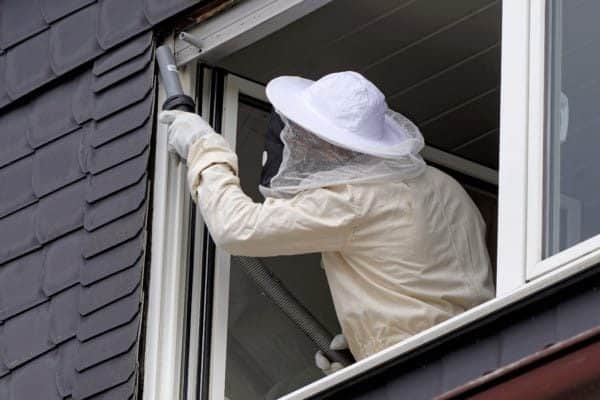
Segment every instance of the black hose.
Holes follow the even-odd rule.
[[[252,280],[279,309],[329,358],[332,362],[338,362],[345,366],[352,364],[355,361],[349,351],[337,351],[329,348],[332,338],[332,336],[322,324],[311,314],[309,310],[294,297],[285,287],[263,264],[258,258],[235,256],[231,258],[233,267],[237,262],[243,270]]]

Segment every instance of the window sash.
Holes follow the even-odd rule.
[[[550,21],[561,21],[560,7],[554,7],[550,15],[548,13],[547,2],[553,0],[530,0],[530,17],[531,25],[529,62],[530,66],[529,79],[529,101],[528,164],[527,239],[526,280],[536,279],[554,269],[572,267],[581,263],[585,263],[587,259],[600,257],[600,234],[583,241],[548,257],[544,257],[544,246],[550,246],[557,241],[558,230],[554,229],[553,237],[546,222],[560,210],[557,206],[545,207],[549,200],[545,187],[552,181],[560,178],[548,168],[550,162],[557,162],[556,155],[554,159],[548,161],[546,147],[548,138],[546,130],[557,122],[557,112],[552,115],[549,111],[549,96],[556,96],[555,92],[561,85],[556,80],[561,78],[560,63],[554,60],[561,55],[561,48],[550,48],[551,44],[560,47],[560,23],[549,26]],[[571,221],[571,231],[566,231],[567,235],[576,236],[575,228],[581,221],[581,204],[575,199],[562,195],[555,189],[554,198],[560,196],[560,204],[565,210],[567,218]],[[552,57],[552,67],[547,68],[548,56]],[[553,34],[552,43],[548,42],[549,34]],[[559,188],[555,183],[552,187]]]

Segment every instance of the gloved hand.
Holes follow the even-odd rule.
[[[345,367],[338,362],[333,362],[327,358],[327,356],[320,350],[315,353],[315,363],[318,368],[322,370],[325,375],[329,375]],[[337,334],[332,340],[329,347],[333,350],[344,350],[348,349],[348,345],[345,336],[342,334]]]
[[[203,136],[214,132],[213,128],[200,116],[194,113],[176,110],[171,110],[167,111],[162,111],[159,116],[159,122],[168,125],[168,148],[170,152],[176,152],[182,159],[187,160],[189,150],[192,145]]]

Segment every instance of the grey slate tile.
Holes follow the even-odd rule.
[[[10,370],[4,363],[0,354],[0,399],[8,398],[7,397],[3,397],[3,390],[2,385],[3,387],[3,381],[1,378],[10,372]]]
[[[0,247],[0,264],[10,260],[13,258],[24,254],[39,247],[40,243],[37,238],[35,226],[35,215],[39,202],[1,219],[0,220],[0,243],[3,243]]]
[[[80,161],[80,155],[84,138],[86,134],[84,127],[77,130],[39,149],[35,154],[33,158],[33,186],[36,196],[40,198],[83,177],[84,175],[83,167]]]
[[[131,0],[127,1],[117,0],[102,0],[99,16],[98,34],[98,41],[103,49],[108,49],[141,32],[151,26],[146,19],[143,11],[142,0]]]
[[[86,72],[79,76],[77,83],[77,87],[74,92],[71,105],[74,118],[80,125],[87,121],[91,120],[95,103],[93,93],[91,89],[92,75],[89,71],[84,71]]]
[[[142,70],[153,60],[153,48],[148,46],[148,49],[140,55],[119,66],[114,68],[108,72],[99,76],[94,75],[92,86],[93,92],[99,92],[118,82],[119,82],[133,74]]]
[[[50,31],[47,30],[23,42],[7,51],[5,70],[5,82],[7,90],[11,98],[15,99],[20,97],[48,82],[55,76],[51,68],[50,63],[49,43]]]
[[[112,196],[107,197],[90,205],[86,211],[84,222],[85,230],[92,231],[112,221],[138,209],[144,202],[146,196],[147,184],[147,179],[143,178],[137,183],[119,192]]]
[[[142,270],[140,262],[132,267],[106,278],[87,287],[82,287],[79,299],[79,312],[83,317],[115,301],[132,293],[137,288],[141,281]]]
[[[98,23],[97,19],[99,6],[96,4],[92,4],[53,24],[51,28],[50,49],[51,64],[54,71],[57,75],[61,75],[68,71],[85,62],[90,60],[102,52],[97,42],[95,35]]]
[[[112,358],[123,354],[130,350],[137,340],[140,324],[141,313],[138,313],[136,317],[126,324],[109,332],[82,343],[76,358],[75,369],[80,372]]]
[[[16,370],[11,374],[8,389],[10,400],[26,400],[39,399],[40,393],[44,394],[43,400],[62,400],[62,397],[58,391],[56,384],[56,373],[59,361],[58,352],[52,351],[36,359],[22,367]],[[33,380],[36,384],[31,384]]]
[[[46,22],[51,23],[87,5],[95,2],[97,0],[63,0],[59,1],[53,0],[38,0],[40,4],[42,13]]]
[[[0,330],[0,350],[3,360],[9,368],[13,369],[49,350],[55,346],[50,340],[50,320],[49,303],[47,302],[32,309],[25,313],[20,314],[4,322]]]
[[[95,337],[132,321],[137,315],[140,308],[140,302],[141,286],[138,286],[134,292],[127,296],[111,304],[83,317],[81,323],[78,328],[77,334],[77,338],[82,342],[89,340]]]
[[[44,274],[42,286],[43,291],[47,296],[51,296],[60,291],[76,284],[79,282],[79,275],[84,266],[84,260],[81,252],[81,248],[85,231],[79,230],[52,242],[44,249],[45,255],[43,265]]]
[[[147,118],[146,122],[141,127],[97,148],[90,147],[85,161],[86,170],[94,174],[97,174],[124,161],[139,155],[149,146],[153,126],[151,118]],[[94,131],[90,137],[90,141],[94,140]]]
[[[198,3],[198,1],[192,0],[144,0],[145,5],[144,10],[149,21],[153,24],[155,24],[193,5]]]
[[[78,376],[77,383],[73,392],[73,400],[85,399],[99,393],[122,384],[128,382],[134,373],[137,363],[137,349],[133,346],[128,352],[113,359],[109,362],[105,362],[81,372]]]
[[[50,328],[49,337],[53,344],[59,344],[71,338],[75,337],[79,326],[81,322],[81,318],[78,312],[78,301],[81,289],[80,286],[74,286],[69,289],[61,292],[52,297],[50,303]]]
[[[132,39],[104,54],[95,60],[93,68],[93,72],[96,76],[101,75],[126,62],[142,54],[145,50],[149,48],[152,42],[152,32],[148,31]]]
[[[59,357],[56,374],[56,383],[58,391],[62,397],[66,397],[72,394],[74,387],[76,383],[77,375],[75,368],[75,364],[77,359],[80,348],[79,340],[73,339],[60,345],[58,349]]]
[[[99,120],[132,104],[143,99],[150,91],[153,86],[154,78],[153,63],[149,67],[138,73],[133,76],[119,85],[115,85],[106,90],[101,92],[95,96],[95,103],[93,117],[95,120]]]
[[[144,232],[140,231],[134,238],[95,256],[86,260],[80,275],[80,282],[84,285],[89,285],[99,280],[130,267],[136,263],[140,264],[134,268],[140,268],[143,262],[142,253],[144,249],[145,237]]]
[[[130,106],[100,121],[96,121],[90,144],[94,147],[98,147],[134,129],[138,128],[148,120],[152,112],[153,102],[154,97],[151,91],[141,101]]]
[[[94,202],[118,191],[139,181],[144,176],[148,161],[149,151],[147,148],[143,153],[136,157],[122,163],[115,167],[95,175],[88,175],[87,183],[86,198],[87,202]]]
[[[0,167],[12,162],[33,152],[33,148],[29,144],[27,140],[27,133],[28,129],[26,105],[25,106],[17,108],[3,115],[0,112],[0,125],[2,132],[0,135]]]
[[[129,239],[136,237],[139,232],[143,229],[146,215],[146,203],[136,211],[96,230],[86,235],[83,246],[83,253],[84,257],[89,258],[120,244]]]
[[[79,126],[73,115],[71,104],[73,93],[76,89],[79,78],[73,78],[44,92],[33,100],[30,106],[23,107],[28,116],[29,124],[29,129],[27,135],[28,142],[32,147],[36,148],[48,142],[66,134],[74,130]]]
[[[32,185],[32,169],[33,165],[32,158],[28,157],[20,160],[0,169],[0,188],[10,188],[10,190],[0,190],[0,218],[7,215],[36,201],[37,199],[34,193]]]
[[[45,243],[78,228],[82,226],[84,217],[85,203],[84,199],[85,193],[85,180],[81,180],[45,197],[40,200],[36,215],[36,235],[40,243]]]
[[[133,399],[136,390],[137,384],[137,373],[133,373],[126,382],[115,387],[98,395],[93,396],[89,399],[98,400],[114,400]]]
[[[5,78],[5,69],[6,55],[0,51],[0,108],[8,104],[12,101],[8,94],[6,87]]]
[[[39,304],[47,299],[45,295],[42,291],[42,282],[44,274],[44,254],[42,250],[39,250],[0,266],[0,320],[4,320],[22,311]]]
[[[26,1],[18,0],[2,0],[0,3],[0,47],[6,49],[19,42],[34,35],[47,27],[47,25],[43,17],[37,0]]]

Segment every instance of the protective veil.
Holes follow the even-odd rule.
[[[290,198],[302,191],[344,184],[399,181],[415,177],[422,173],[425,167],[425,163],[419,153],[425,144],[418,127],[400,113],[388,110],[385,116],[401,126],[405,136],[398,146],[401,155],[395,158],[383,158],[342,148],[327,142],[301,127],[280,114],[279,115],[284,124],[279,137],[283,144],[282,160],[278,172],[268,181],[263,178],[260,190],[265,197]],[[273,158],[273,153],[268,151],[269,158]]]

